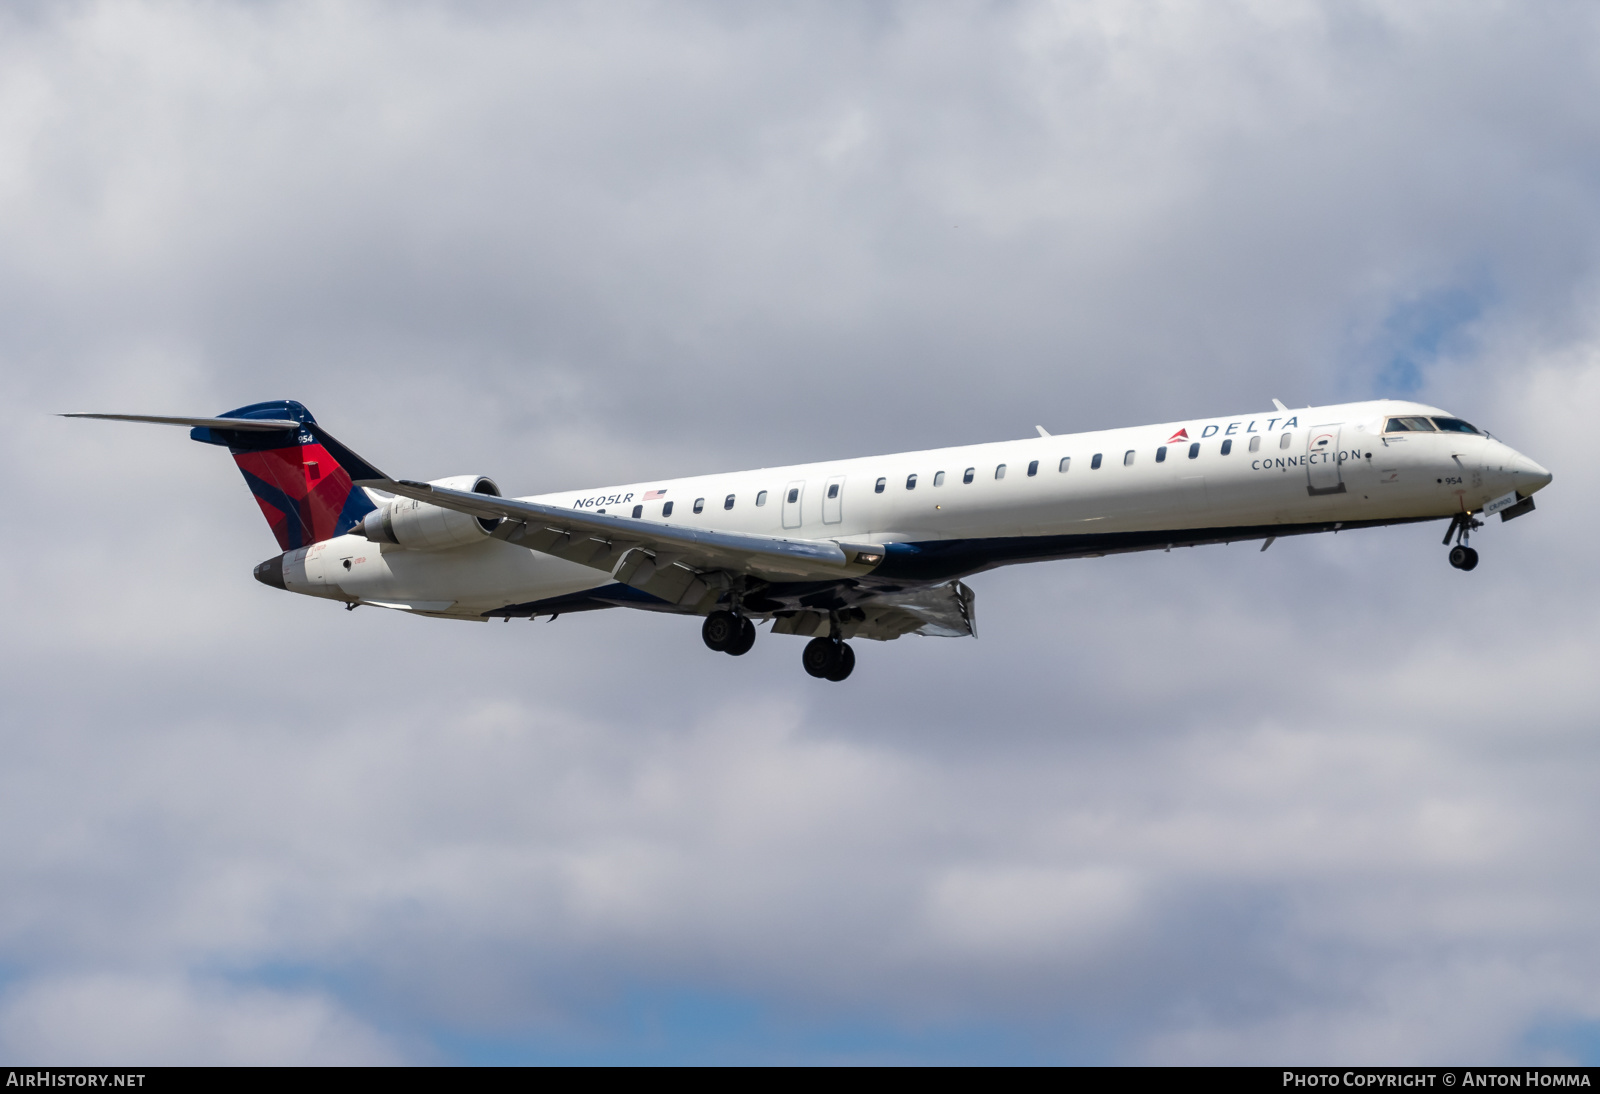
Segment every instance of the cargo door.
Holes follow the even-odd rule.
[[[783,498],[783,511],[782,516],[784,529],[796,529],[801,527],[801,508],[805,483],[803,479],[787,484]]]
[[[845,476],[835,476],[828,480],[825,488],[822,506],[824,524],[837,524],[842,522],[842,497],[845,481]]]
[[[1315,425],[1308,431],[1306,457],[1308,480],[1308,490],[1311,495],[1325,495],[1345,492],[1340,461],[1340,444],[1341,424]]]

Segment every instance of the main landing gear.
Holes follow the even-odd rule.
[[[818,637],[809,642],[803,651],[802,660],[806,672],[811,676],[837,682],[845,679],[852,673],[855,663],[855,655],[851,647],[843,641],[831,638]]]
[[[706,617],[702,627],[702,639],[710,649],[736,656],[744,655],[752,648],[756,637],[756,627],[749,619],[733,611],[718,609]],[[814,677],[837,682],[849,677],[855,665],[855,654],[850,646],[837,637],[818,637],[809,642],[803,651],[802,662],[806,672]]]
[[[1463,571],[1471,571],[1478,565],[1479,559],[1478,552],[1467,545],[1471,531],[1482,526],[1482,522],[1475,519],[1469,514],[1463,513],[1454,517],[1442,542],[1448,545],[1453,536],[1457,542],[1448,554],[1449,562],[1453,567]]]
[[[730,611],[720,610],[709,613],[703,625],[701,634],[705,643],[712,650],[738,656],[745,654],[752,648],[756,638],[756,627],[749,619]]]

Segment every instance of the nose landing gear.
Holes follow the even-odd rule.
[[[1482,522],[1475,519],[1468,513],[1455,515],[1442,542],[1449,544],[1453,536],[1457,542],[1448,555],[1451,566],[1463,571],[1472,571],[1479,562],[1478,552],[1467,544],[1471,531],[1482,526]]]

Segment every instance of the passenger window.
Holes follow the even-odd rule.
[[[632,516],[635,519],[641,518],[643,508],[642,504],[637,504],[633,507]]]
[[[1167,446],[1160,446],[1156,451],[1155,458],[1155,462],[1160,463],[1165,461],[1167,450]]]
[[[1188,458],[1193,459],[1197,458],[1199,454],[1201,445],[1197,442],[1193,442],[1189,447]]]
[[[1124,458],[1124,466],[1132,466],[1135,458],[1135,450],[1126,450]]]
[[[755,503],[756,507],[761,507],[766,504],[768,496],[768,491],[764,490],[758,492]]]
[[[1006,471],[1006,466],[1004,463],[997,465],[994,477],[997,480],[1004,478]]]
[[[827,496],[830,499],[837,499],[839,492],[839,483],[834,483],[829,485]]]
[[[795,487],[790,489],[787,496],[787,501],[789,504],[793,504],[797,502],[799,497],[799,488]],[[881,490],[881,479],[880,481],[880,492]]]
[[[695,514],[699,514],[703,512],[705,501],[704,497],[695,499],[693,507],[693,511]]]
[[[1091,459],[1091,469],[1096,470],[1100,469],[1102,462],[1102,454],[1096,452]]]
[[[735,494],[730,494],[725,497],[724,508],[726,510],[730,510],[734,507],[735,501]]]
[[[969,467],[964,471],[963,482],[965,484],[970,484],[973,482],[975,473],[975,468]]]
[[[1225,456],[1231,454],[1232,443],[1232,439],[1226,439],[1222,442],[1221,449],[1221,454]]]
[[[915,490],[917,480],[917,476],[915,473],[908,475],[906,482],[906,490]]]
[[[1070,466],[1071,456],[1066,457],[1062,457],[1059,464],[1058,469],[1059,472],[1064,473],[1068,471]]]
[[[875,487],[875,492],[880,494],[884,492],[886,484],[886,478],[881,477],[876,480]]]
[[[933,486],[938,487],[943,485],[945,478],[945,472],[941,471],[936,472],[933,481]]]
[[[1457,418],[1446,418],[1434,417],[1432,421],[1440,431],[1473,434],[1478,434],[1481,432],[1465,421]]]
[[[1028,464],[1027,474],[1029,477],[1033,477],[1037,475],[1039,464],[1039,460],[1033,460]]]
[[[1261,446],[1261,437],[1257,435],[1252,437],[1249,446],[1249,451],[1253,453],[1259,451]]]
[[[663,518],[670,517],[673,511],[674,503],[673,501],[668,501],[663,504],[662,514]]]
[[[1389,418],[1385,428],[1385,432],[1406,432],[1410,431],[1423,432],[1434,432],[1434,426],[1426,417],[1416,416]]]
[[[1280,435],[1279,449],[1288,449],[1292,441],[1292,433],[1284,433]]]

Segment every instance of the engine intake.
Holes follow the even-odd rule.
[[[483,518],[412,499],[396,497],[367,515],[357,530],[369,540],[415,550],[438,550],[462,546],[481,541],[493,533],[501,522],[499,518]],[[430,480],[429,485],[499,497],[502,493],[489,477],[469,475]]]

